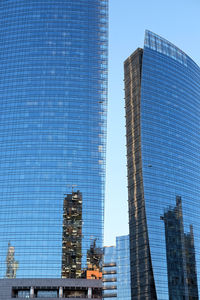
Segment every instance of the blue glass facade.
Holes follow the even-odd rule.
[[[130,273],[130,250],[129,239],[129,235],[125,235],[127,236],[122,236],[116,237],[116,253],[117,273],[117,299],[120,300],[131,300],[131,294]]]
[[[103,299],[110,300],[117,298],[117,274],[116,251],[116,247],[114,246],[110,246],[108,247],[104,247],[103,266]]]
[[[200,175],[199,171],[200,163],[200,137],[199,133],[200,101],[200,68],[182,51],[164,39],[146,30],[144,50],[139,49],[126,60],[125,68],[126,110],[129,197],[130,246],[131,250],[131,279],[132,299],[157,299],[161,300],[172,299],[198,299],[200,283],[200,210],[199,199]]]
[[[113,299],[115,298],[119,300],[130,300],[131,298],[130,270],[130,254],[129,235],[125,235],[127,236],[122,236],[116,237],[116,246],[104,247],[104,264],[103,273],[104,299]]]
[[[107,89],[107,0],[62,0],[48,1],[2,0],[0,4],[0,98],[1,104],[0,127],[0,235],[0,278],[5,278],[9,267],[11,277],[24,278],[61,278],[62,258],[63,203],[66,192],[71,192],[71,184],[82,193],[82,268],[86,267],[87,251],[90,247],[92,240],[96,239],[97,246],[102,248],[103,232],[105,153]]]

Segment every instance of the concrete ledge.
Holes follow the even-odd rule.
[[[101,299],[102,281],[93,279],[90,280],[86,279],[61,279],[57,278],[53,279],[43,279],[45,278],[37,279],[28,279],[0,279],[0,300],[27,299],[25,298],[21,298],[12,296],[14,290],[18,296],[18,290],[25,290],[25,289],[29,290],[33,287],[34,292],[40,289],[42,290],[48,289],[46,290],[57,289],[59,292],[59,288],[63,289],[67,293],[76,292],[80,291],[86,293],[85,298],[80,298],[81,295],[76,297],[64,298],[62,297],[63,293],[59,295],[63,298],[30,298],[31,299],[41,299],[45,300],[50,299],[54,300],[59,299],[64,299],[73,300],[75,299],[84,300],[89,298],[98,300]],[[93,296],[87,296],[91,293],[86,294],[88,290],[92,291]],[[68,295],[71,296],[71,294]]]

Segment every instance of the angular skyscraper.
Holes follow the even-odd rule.
[[[187,300],[198,299],[198,290],[200,283],[200,181],[200,137],[199,133],[200,127],[200,68],[186,54],[171,43],[151,32],[146,31],[144,49],[138,48],[125,62],[125,88],[127,147],[129,215],[130,237],[131,285],[132,299]],[[177,203],[175,208],[175,198]]]
[[[66,265],[66,261],[63,257],[62,245],[66,236],[63,232],[63,203],[66,192],[71,193],[71,185],[76,185],[76,190],[80,190],[82,197],[82,222],[81,237],[79,258],[83,271],[87,265],[87,252],[95,239],[97,247],[102,247],[103,235],[105,154],[106,122],[107,92],[107,36],[108,0],[28,0],[2,0],[0,6],[0,51],[1,57],[0,66],[0,96],[1,102],[0,131],[0,278],[5,278],[8,273],[8,242],[13,246],[16,265],[14,277],[19,278],[62,278],[62,261]]]

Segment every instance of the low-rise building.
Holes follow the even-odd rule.
[[[80,300],[93,299],[102,299],[102,280],[72,279],[11,279],[6,279],[4,280],[0,280],[0,300],[12,300],[18,298],[23,299],[32,298],[36,299],[39,298],[40,300],[45,299],[50,299],[55,300],[59,298],[60,300],[63,299],[73,300],[77,298]]]

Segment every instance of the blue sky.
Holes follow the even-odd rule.
[[[128,234],[128,218],[126,166],[125,129],[125,121],[123,81],[123,61],[138,47],[143,47],[144,33],[146,28],[160,35],[176,45],[188,55],[200,66],[200,0],[138,0],[110,0],[109,6],[110,16],[109,45],[109,84],[108,107],[108,126],[107,149],[107,164],[106,187],[105,214],[105,245],[110,245],[115,244],[115,236]]]

